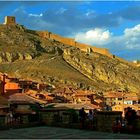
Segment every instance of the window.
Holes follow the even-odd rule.
[[[122,100],[122,98],[118,98],[118,100]]]

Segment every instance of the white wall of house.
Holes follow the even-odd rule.
[[[131,101],[124,101],[124,104],[131,104],[132,106],[133,102],[134,101],[129,100]]]

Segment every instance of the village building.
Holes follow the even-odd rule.
[[[135,111],[139,110],[139,99],[136,93],[132,93],[118,92],[106,92],[104,95],[104,101],[106,105],[111,107],[113,111],[124,111],[124,108],[131,107],[131,108],[137,110]]]
[[[5,74],[0,73],[0,93],[4,95],[5,94],[9,94],[18,93],[22,91],[22,90],[18,82],[17,78],[11,78],[9,77]]]
[[[129,104],[134,105],[139,104],[140,101],[136,93],[126,93],[128,94],[124,94],[124,104]]]
[[[39,83],[35,82],[31,81],[32,80],[19,79],[19,81],[18,82],[20,86],[23,90],[24,91],[26,91],[30,89],[37,90],[37,84]]]
[[[92,98],[93,96],[92,95],[94,94],[88,91],[80,90],[76,90],[76,92],[74,98],[76,101],[76,103],[91,103],[92,102]]]
[[[22,90],[18,83],[10,82],[9,82],[5,84],[5,93],[7,94],[20,93],[22,92]]]
[[[50,96],[48,92],[39,92],[35,90],[30,90],[32,89],[28,90],[25,94],[29,96],[34,98],[35,99],[39,99],[37,100],[43,101],[47,104],[48,103],[52,103],[54,101],[54,97]]]

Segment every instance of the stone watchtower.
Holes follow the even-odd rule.
[[[16,20],[14,16],[5,16],[5,20],[4,24],[9,25],[15,25],[16,24]]]

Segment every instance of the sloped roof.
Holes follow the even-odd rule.
[[[95,99],[94,101],[98,103],[104,102],[100,99]]]
[[[81,100],[90,101],[90,99],[86,97],[77,97]]]
[[[109,98],[120,98],[124,97],[131,98],[138,98],[138,97],[136,93],[131,93],[119,92],[115,92],[112,91],[104,93],[104,97]]]
[[[120,92],[115,92],[112,91],[104,93],[104,97],[109,98],[119,98],[124,97],[122,96],[126,93]]]
[[[76,90],[76,92],[75,96],[82,95],[87,95],[85,96],[89,95],[93,95],[93,93],[89,91],[80,90]]]
[[[9,97],[8,101],[11,102],[27,102],[32,103],[36,101],[30,98],[25,94],[21,93],[17,93],[15,94],[14,94],[10,96]]]
[[[91,104],[81,104],[83,103],[79,104],[65,103],[50,103],[52,104],[49,104],[45,107],[47,107],[51,106],[51,108],[62,109],[75,109],[79,110],[79,109],[83,108],[87,110],[91,109],[95,109],[100,108],[98,106]]]

